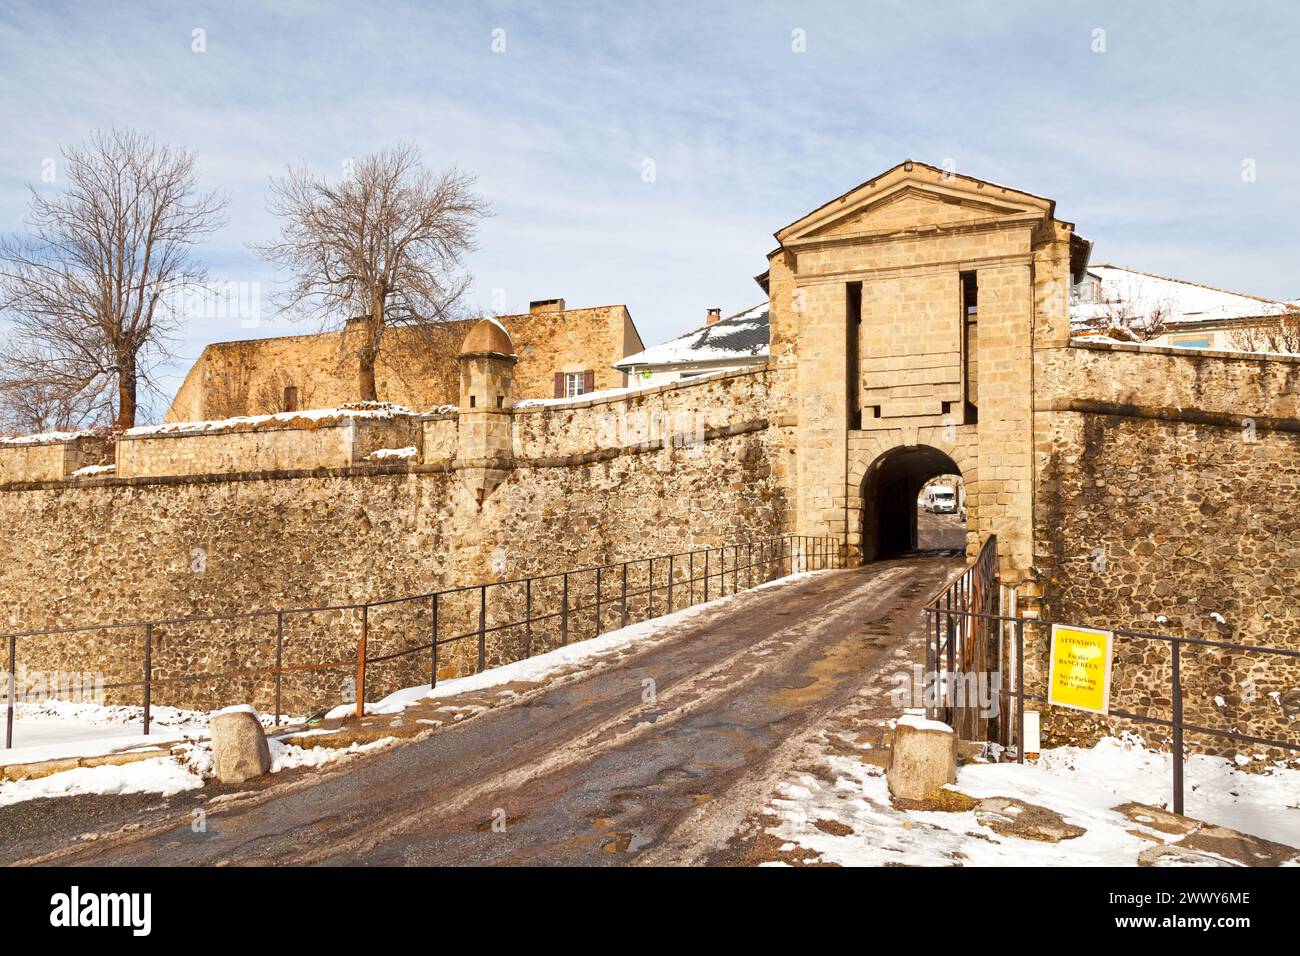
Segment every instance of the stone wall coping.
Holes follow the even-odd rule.
[[[288,417],[289,413],[282,413],[277,417],[256,417],[262,420],[237,419],[228,424],[216,424],[224,420],[213,420],[212,427],[178,428],[161,428],[156,431],[144,431],[134,434],[127,432],[118,436],[118,441],[129,441],[182,438],[222,437],[238,434],[266,434],[295,431],[313,431],[325,428],[343,427],[355,422],[388,422],[402,420],[417,422],[455,419],[459,410],[421,413],[414,412],[377,414],[360,410],[329,410],[331,414],[312,417],[313,410],[305,410],[299,417]],[[197,421],[196,426],[209,424]]]
[[[108,487],[132,487],[166,485],[205,484],[252,481],[410,475],[450,473],[473,467],[495,467],[520,470],[583,466],[624,457],[680,448],[671,438],[556,456],[473,459],[456,458],[450,461],[418,462],[407,459],[389,462],[369,462],[348,466],[256,471],[124,477],[113,476],[7,483],[0,486],[0,492],[67,490]],[[770,427],[769,421],[761,418],[729,425],[704,429],[704,442],[725,439],[765,430]]]
[[[47,447],[55,445],[74,444],[94,439],[102,439],[102,437],[91,431],[78,431],[76,432],[51,432],[0,438],[0,449]]]
[[[693,378],[640,389],[629,389],[617,395],[608,396],[587,400],[578,399],[574,401],[554,404],[520,406],[516,404],[512,412],[517,415],[545,413],[591,408],[601,405],[625,403],[632,399],[652,396],[746,377],[766,374],[771,369],[767,366],[722,374],[706,375]]]
[[[1075,339],[1070,339],[1069,348],[1099,351],[1126,352],[1169,356],[1183,358],[1204,358],[1223,359],[1258,363],[1262,361],[1277,362],[1283,364],[1300,364],[1300,355],[1294,355],[1274,353],[1184,348],[1139,343],[1100,342]]]

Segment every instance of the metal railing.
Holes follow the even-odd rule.
[[[1015,699],[1014,735],[1017,763],[1024,763],[1024,708],[1027,701],[1048,705],[1046,693],[1028,693],[1024,681],[1025,628],[1043,628],[1048,636],[1056,621],[997,613],[997,593],[994,587],[993,610],[989,609],[986,589],[989,581],[996,582],[996,546],[991,535],[975,561],[927,604],[927,661],[936,674],[940,663],[946,667],[939,683],[948,688],[960,683],[973,671],[969,664],[980,657],[974,649],[982,645],[983,660],[995,662],[1001,671],[1003,637],[1014,654],[1015,684],[998,688],[1001,742],[1009,746],[1011,735],[1004,704],[1006,696]],[[1184,813],[1185,734],[1190,733],[1300,753],[1300,743],[1188,722],[1184,718],[1184,654],[1186,648],[1263,655],[1300,662],[1300,650],[1192,637],[1178,637],[1128,629],[1111,629],[1116,649],[1114,668],[1125,666],[1118,651],[1121,641],[1156,641],[1170,646],[1169,718],[1111,706],[1103,719],[1120,718],[1169,730],[1172,755],[1172,803],[1175,814]],[[943,710],[950,723],[957,708],[948,706]],[[988,725],[986,721],[975,733],[987,735]],[[984,563],[992,560],[992,572]],[[976,741],[982,736],[963,736]]]
[[[927,673],[939,675],[941,663],[947,675],[988,674],[990,661],[997,659],[996,626],[977,616],[966,617],[959,612],[996,613],[999,607],[998,550],[996,535],[989,535],[983,543],[977,556],[958,577],[943,588],[926,606],[927,642]],[[979,739],[987,734],[989,720],[987,713],[954,700],[946,693],[939,713],[931,712],[930,717],[940,717],[965,739]],[[944,613],[942,619],[936,611],[941,609]]]
[[[791,534],[525,577],[467,585],[373,601],[49,628],[0,634],[8,649],[5,747],[13,747],[14,703],[26,701],[28,694],[15,692],[20,642],[43,638],[71,638],[105,632],[137,632],[143,644],[140,679],[98,684],[97,691],[139,689],[144,733],[149,733],[155,687],[234,679],[267,678],[273,682],[275,724],[282,718],[282,681],[286,674],[355,669],[356,716],[363,716],[368,676],[374,666],[428,653],[430,686],[437,686],[440,660],[449,646],[470,641],[475,673],[552,649],[544,645],[564,646],[637,621],[652,619],[794,573],[843,567],[839,539]],[[258,622],[274,623],[274,665],[161,677],[156,672],[154,649],[160,630],[204,625]],[[355,656],[286,664],[286,626],[297,617],[323,614],[360,616]],[[426,640],[379,654],[371,645],[376,618],[384,610],[405,605],[420,608]],[[489,638],[514,631],[520,635],[518,656],[511,657],[500,648],[489,666]],[[552,641],[538,641],[539,631],[550,625],[554,632]]]

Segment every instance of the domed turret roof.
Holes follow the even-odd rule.
[[[516,355],[510,336],[504,327],[495,319],[485,318],[474,325],[462,343],[459,354],[463,355],[496,354],[506,356]]]

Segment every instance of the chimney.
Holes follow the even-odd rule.
[[[565,310],[565,300],[562,298],[547,299],[530,301],[529,306],[529,310],[530,314],[550,312],[560,312]]]
[[[709,307],[707,310],[707,324],[711,325],[717,322],[721,317],[721,311],[720,307]]]

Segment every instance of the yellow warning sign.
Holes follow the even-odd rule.
[[[1050,662],[1048,700],[1050,704],[1104,714],[1108,713],[1111,674],[1113,635],[1110,631],[1054,624],[1051,633]]]

